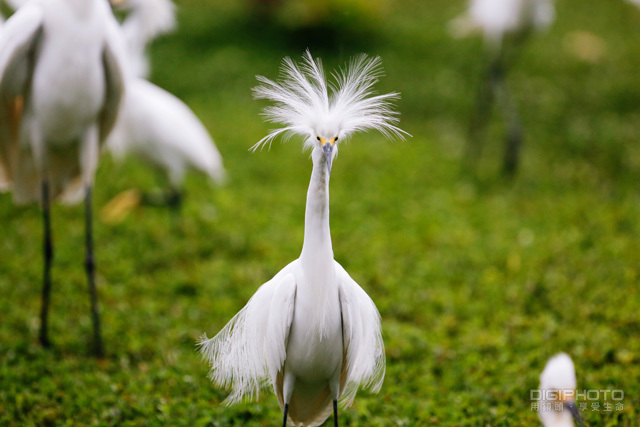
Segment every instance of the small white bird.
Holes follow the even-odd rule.
[[[236,403],[245,396],[254,397],[270,383],[284,412],[283,425],[314,426],[322,424],[333,410],[334,424],[338,426],[337,401],[350,404],[361,385],[377,392],[381,386],[385,369],[385,358],[379,314],[372,300],[333,257],[329,221],[329,181],[332,164],[340,144],[356,132],[372,129],[380,131],[386,136],[401,136],[404,132],[394,125],[398,119],[390,104],[399,94],[374,95],[372,89],[381,74],[379,58],[356,57],[341,73],[334,73],[335,83],[327,84],[321,63],[307,51],[300,66],[287,57],[282,67],[283,79],[277,82],[258,76],[262,85],[254,88],[254,97],[276,102],[264,111],[269,120],[285,126],[271,132],[252,148],[258,148],[270,143],[278,135],[302,137],[311,152],[313,167],[306,203],[304,241],[300,257],[285,267],[272,279],[261,286],[243,309],[212,339],[203,338],[200,342],[201,351],[211,365],[211,378],[216,384],[233,389],[226,403]]]
[[[121,25],[123,35],[127,43],[128,60],[130,69],[134,76],[145,78],[148,77],[149,67],[146,51],[147,45],[154,39],[161,35],[171,31],[176,27],[175,16],[175,7],[171,0],[110,0],[111,4],[119,9],[130,11],[128,15]]]
[[[115,122],[124,88],[122,65],[124,52],[115,20],[107,4],[102,0],[32,0],[19,9],[5,24],[0,33],[0,179],[5,189],[11,189],[15,203],[42,202],[44,225],[44,269],[40,340],[45,347],[49,345],[47,322],[50,288],[50,269],[53,255],[50,220],[50,199],[59,196],[71,203],[85,197],[86,253],[85,264],[89,285],[96,355],[103,354],[95,283],[92,235],[91,192],[101,145]]]
[[[451,33],[456,37],[465,36],[476,31],[482,32],[488,52],[489,62],[488,69],[480,84],[476,108],[470,123],[466,154],[469,159],[474,160],[480,156],[482,145],[495,97],[499,100],[507,131],[502,169],[506,175],[514,175],[518,167],[523,137],[523,133],[516,107],[511,98],[506,80],[510,51],[516,48],[533,30],[542,30],[548,28],[553,21],[555,13],[553,0],[471,0],[468,12],[450,22]]]
[[[130,14],[121,25],[122,33],[127,42],[129,63],[128,88],[120,114],[113,131],[107,141],[107,147],[116,158],[121,158],[128,154],[136,156],[164,173],[168,178],[171,189],[166,202],[179,206],[181,199],[180,190],[186,171],[191,169],[203,172],[215,182],[220,183],[224,180],[225,172],[220,153],[205,127],[188,106],[175,96],[142,78],[148,73],[148,62],[144,53],[147,43],[160,34],[175,27],[174,4],[167,0],[111,0],[112,4],[129,9]]]
[[[578,424],[582,425],[582,419],[575,402],[576,381],[576,377],[573,363],[570,357],[564,353],[560,353],[549,359],[540,377],[540,384],[541,400],[539,401],[538,412],[539,417],[545,427],[574,427],[574,419]]]

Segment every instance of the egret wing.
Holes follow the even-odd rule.
[[[286,343],[292,319],[295,296],[295,282],[293,271],[295,261],[283,269],[272,279],[261,286],[245,306],[215,337],[208,339],[205,335],[199,342],[201,352],[211,365],[210,378],[219,386],[232,388],[231,393],[226,400],[229,405],[238,402],[245,396],[250,398],[257,397],[261,388],[267,387],[270,383],[270,374],[275,376],[284,362]]]
[[[108,138],[107,145],[115,157],[121,157],[128,152],[136,155],[150,163],[167,171],[171,184],[178,187],[181,183],[187,168],[193,168],[204,172],[220,183],[224,177],[224,169],[221,156],[207,130],[189,107],[176,97],[159,87],[143,79],[136,78],[128,80],[126,93],[121,112],[114,129]]]
[[[2,28],[0,32],[0,189],[5,190],[10,187],[13,176],[12,168],[17,163],[18,149],[17,131],[21,113],[22,96],[24,95],[32,74],[38,42],[42,33],[43,15],[41,7],[35,2],[22,8],[11,17]]]
[[[339,287],[339,295],[342,317],[343,339],[345,358],[342,370],[342,403],[350,404],[355,396],[358,388],[362,386],[376,392],[380,389],[385,374],[385,360],[384,345],[381,332],[380,315],[374,303],[362,288],[354,281],[340,264],[335,261],[336,275]]]

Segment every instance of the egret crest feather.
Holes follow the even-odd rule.
[[[393,101],[399,99],[399,94],[395,92],[376,95],[372,87],[382,75],[381,59],[362,54],[352,59],[346,67],[332,74],[333,82],[327,82],[321,61],[312,57],[308,49],[304,54],[302,63],[298,64],[290,58],[285,58],[281,69],[282,77],[280,81],[276,82],[262,76],[256,77],[263,84],[253,89],[254,98],[274,101],[276,105],[265,108],[262,113],[270,122],[285,125],[272,131],[252,147],[252,151],[270,144],[280,134],[287,140],[294,135],[302,136],[305,140],[305,146],[310,147],[320,129],[329,127],[338,129],[338,135],[325,135],[326,138],[339,136],[342,141],[357,131],[377,130],[387,137],[396,136],[402,138],[407,133],[396,126],[399,120],[398,113],[393,110]]]

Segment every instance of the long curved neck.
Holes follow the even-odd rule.
[[[329,220],[329,174],[323,157],[313,155],[313,167],[307,197],[305,216],[304,242],[300,258],[303,264],[307,267],[311,268],[325,264],[333,261],[333,256]]]

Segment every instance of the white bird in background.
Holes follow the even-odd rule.
[[[468,12],[450,22],[450,30],[454,36],[459,37],[478,31],[483,33],[488,53],[489,64],[488,69],[480,84],[476,108],[470,123],[467,150],[467,157],[474,160],[480,156],[482,146],[494,99],[498,98],[507,129],[507,133],[503,158],[503,172],[508,175],[514,175],[518,166],[523,137],[522,129],[516,108],[511,98],[506,80],[507,69],[510,52],[516,49],[527,36],[535,30],[543,30],[549,27],[553,21],[555,13],[553,0],[471,0]]]
[[[373,302],[365,292],[333,258],[329,221],[329,181],[332,163],[337,153],[339,145],[357,131],[378,130],[388,137],[394,135],[402,137],[403,131],[396,127],[397,115],[392,109],[391,101],[399,96],[395,93],[374,96],[372,88],[381,74],[379,58],[358,57],[339,73],[334,73],[335,83],[327,84],[320,61],[315,61],[307,50],[301,66],[286,57],[282,70],[284,77],[279,83],[258,76],[261,85],[254,89],[255,98],[272,100],[277,105],[265,108],[265,114],[271,121],[285,126],[274,130],[252,148],[258,148],[270,143],[278,135],[302,137],[312,153],[313,167],[306,203],[304,241],[300,257],[285,267],[269,281],[261,286],[243,309],[213,338],[203,337],[200,343],[202,353],[211,365],[211,378],[217,385],[233,388],[226,401],[231,404],[240,401],[244,396],[255,397],[261,388],[272,385],[284,412],[283,425],[314,426],[322,424],[333,410],[334,422],[337,427],[337,402],[351,403],[360,385],[377,392],[381,386],[385,369],[385,359],[379,314]]]
[[[225,173],[221,156],[208,132],[192,111],[180,100],[168,92],[143,79],[135,78],[128,81],[127,90],[120,115],[112,132],[107,141],[107,147],[117,159],[127,154],[132,154],[162,171],[168,178],[171,190],[166,202],[180,205],[180,190],[186,171],[191,169],[206,173],[214,182],[221,183],[224,179]]]
[[[85,197],[86,253],[85,265],[89,286],[96,355],[103,355],[95,280],[92,233],[91,192],[101,145],[115,122],[124,88],[122,65],[123,50],[116,21],[104,0],[32,0],[19,9],[5,24],[0,33],[0,179],[5,189],[11,189],[15,203],[41,201],[44,223],[44,267],[40,341],[45,346],[49,346],[47,319],[51,284],[50,271],[53,254],[50,218],[50,199],[59,196],[70,203]]]
[[[148,77],[149,69],[146,47],[154,39],[173,30],[176,26],[175,17],[175,7],[171,0],[110,0],[111,4],[117,8],[128,11],[128,15],[121,25],[123,35],[127,43],[128,60],[130,69],[134,76],[145,78]]]
[[[549,359],[540,377],[540,385],[541,399],[538,403],[538,415],[544,427],[574,427],[574,419],[579,425],[583,424],[579,411],[575,403],[576,377],[573,363],[570,357],[564,353],[560,353]]]
[[[132,154],[163,172],[168,178],[171,189],[166,201],[178,206],[181,200],[180,191],[186,170],[192,169],[205,173],[215,182],[221,183],[225,175],[222,158],[207,130],[189,107],[176,97],[140,77],[149,69],[144,53],[145,46],[152,38],[174,26],[174,5],[168,0],[120,0],[117,4],[131,9],[130,15],[121,26],[122,32],[128,43],[129,60],[133,65],[127,86],[127,90],[120,115],[107,142],[107,147],[116,158],[121,158],[128,154]]]

